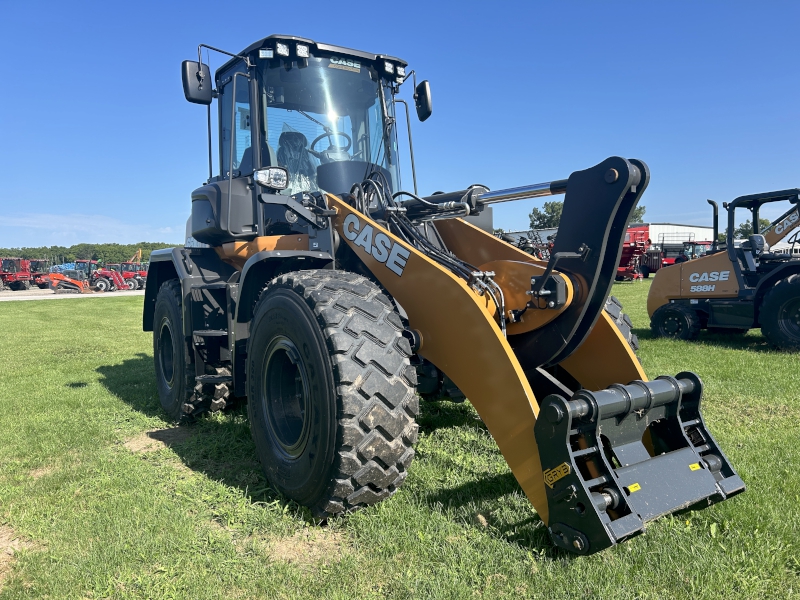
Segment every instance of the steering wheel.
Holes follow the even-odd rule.
[[[345,153],[352,147],[352,140],[350,136],[343,132],[339,131],[333,132],[325,132],[314,139],[310,145],[308,152],[320,159],[328,158],[326,154],[331,153],[336,154],[341,153]],[[329,138],[329,147],[325,152],[321,152],[314,149],[317,143],[324,138]],[[333,136],[340,136],[346,139],[347,144],[345,147],[333,145],[332,140]]]

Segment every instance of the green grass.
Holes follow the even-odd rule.
[[[745,494],[703,510],[685,512],[651,523],[646,534],[595,556],[575,558],[552,549],[541,521],[518,488],[493,441],[469,404],[424,403],[417,457],[405,486],[390,500],[317,529],[306,510],[275,495],[262,476],[242,410],[207,418],[155,449],[136,451],[150,440],[142,433],[168,427],[155,391],[150,334],[140,332],[141,298],[0,303],[0,325],[6,336],[0,351],[0,528],[10,528],[27,541],[4,580],[0,598],[528,598],[784,598],[800,594],[800,414],[798,357],[771,350],[757,330],[737,339],[704,334],[696,344],[650,339],[645,305],[647,283],[616,284],[614,291],[630,314],[641,341],[642,362],[651,376],[693,369],[706,381],[705,415],[714,434],[749,487]]]

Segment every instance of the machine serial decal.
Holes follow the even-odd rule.
[[[689,277],[690,282],[718,281],[728,281],[730,273],[731,272],[726,270],[718,272],[716,271],[700,273],[692,273]]]
[[[544,482],[552,489],[555,482],[570,474],[571,468],[567,462],[565,462],[552,469],[548,469],[543,472]]]
[[[364,251],[397,275],[401,277],[411,252],[394,242],[385,234],[379,231],[373,238],[374,228],[370,225],[363,225],[358,217],[350,213],[345,219],[343,226],[343,234],[348,240],[352,241],[354,245],[362,247]]]
[[[355,60],[336,57],[335,56],[330,58],[330,62],[329,67],[359,73],[361,68],[360,62]]]

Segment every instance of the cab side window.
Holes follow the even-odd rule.
[[[240,174],[252,172],[251,145],[251,136],[249,83],[247,79],[241,76],[234,76],[235,72],[246,73],[246,68],[241,64],[221,76],[219,88],[220,94],[219,104],[220,110],[219,118],[221,125],[220,148],[219,156],[221,160],[220,173],[227,178],[231,169],[231,151],[233,151],[233,173],[234,177]]]

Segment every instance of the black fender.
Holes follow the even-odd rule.
[[[153,317],[157,295],[162,284],[170,279],[177,279],[181,282],[184,316],[183,323],[185,336],[190,336],[192,332],[191,311],[191,302],[187,301],[191,296],[192,288],[210,284],[227,283],[237,272],[234,267],[222,261],[213,248],[190,248],[179,247],[155,251],[151,254],[150,267],[146,283],[143,316],[143,331],[153,331]]]
[[[189,275],[184,267],[180,267],[180,259],[175,257],[180,255],[180,248],[169,248],[160,250],[156,250],[151,253],[148,274],[146,281],[143,314],[143,331],[153,331],[153,318],[157,294],[162,284],[171,279],[181,279]]]
[[[243,268],[239,281],[239,289],[235,320],[237,324],[237,340],[247,338],[247,327],[240,328],[240,324],[248,324],[253,316],[253,309],[258,298],[265,285],[278,274],[292,270],[300,270],[295,268],[289,269],[284,268],[288,262],[303,269],[331,268],[333,264],[333,258],[329,253],[308,251],[282,251],[262,251],[255,254],[248,259]]]
[[[760,324],[759,316],[761,304],[764,297],[769,291],[778,281],[800,272],[800,261],[793,260],[773,270],[760,280],[754,292],[754,322]]]

